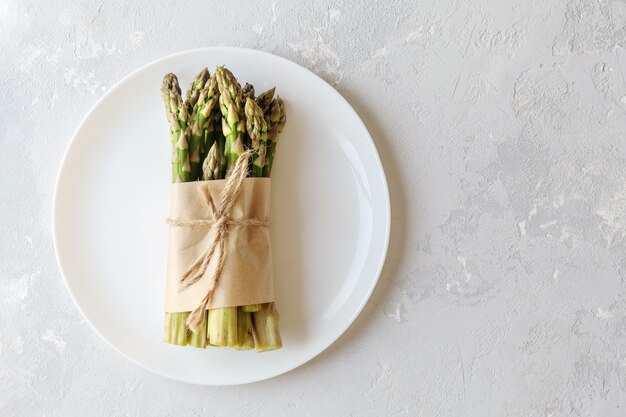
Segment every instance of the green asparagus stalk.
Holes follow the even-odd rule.
[[[174,74],[170,73],[164,76],[161,89],[163,101],[164,101],[167,119],[170,125],[170,132],[172,144],[175,144],[175,139],[179,137],[181,128],[179,121],[179,112],[183,105],[180,88],[177,77]]]
[[[222,117],[220,109],[219,110],[219,104],[214,107],[211,117],[210,135],[212,135],[214,139],[214,143],[217,143],[218,147],[218,151],[220,155],[220,174],[219,178],[224,178],[226,171],[227,161],[225,157],[225,137],[222,131]]]
[[[196,104],[200,95],[200,92],[204,89],[205,85],[209,79],[210,75],[208,70],[206,67],[197,75],[191,83],[187,91],[186,96],[186,102],[193,108]]]
[[[164,342],[175,345],[186,346],[188,343],[188,329],[186,323],[187,318],[190,314],[187,312],[183,312],[179,313],[166,313],[164,335]]]
[[[272,87],[272,88],[260,94],[255,100],[264,113],[267,113],[275,93],[275,87]]]
[[[263,303],[259,311],[252,314],[253,328],[256,350],[260,352],[282,348],[282,342],[279,329],[279,315],[274,303]]]
[[[253,85],[248,83],[246,83],[242,89],[243,98],[244,102],[247,98],[255,99],[255,90]]]
[[[196,331],[192,331],[188,329],[189,333],[188,334],[188,345],[195,347],[204,349],[207,345],[207,326],[206,324],[208,319],[207,312],[205,312],[204,319],[205,324],[200,326]],[[185,321],[190,313],[185,313]]]
[[[181,131],[181,133],[174,147],[176,153],[178,164],[178,182],[186,182],[192,180],[191,173],[191,167],[189,155],[189,139],[191,132],[190,128],[188,127]]]
[[[238,332],[237,337],[238,341],[235,347],[239,350],[247,350],[254,349],[255,347],[253,332],[252,316],[250,312],[245,311],[241,308],[237,308],[237,330]]]
[[[264,168],[266,161],[266,149],[268,137],[267,128],[267,124],[262,110],[254,100],[248,98],[245,103],[246,129],[251,141],[251,149],[253,150],[252,163],[252,169],[249,176],[256,177],[262,177]]]
[[[264,303],[258,311],[252,313],[256,350],[260,352],[262,351],[273,350],[282,347],[279,324],[279,315],[274,302],[270,303]],[[286,122],[286,118],[284,110],[284,105],[280,97],[271,101],[268,111],[264,113],[266,122],[269,128],[265,164],[263,168],[263,174],[268,177],[271,175],[272,163],[275,155],[278,136],[281,132]]]
[[[177,78],[174,74],[167,74],[163,81],[162,92],[165,105],[167,118],[170,123],[170,130],[173,149],[172,168],[172,182],[184,182],[198,179],[191,171],[191,166],[189,154],[189,139],[191,135],[190,121],[191,105],[187,102],[183,102]],[[176,313],[166,313],[164,338],[164,342],[183,346],[188,344],[195,347],[204,348],[206,344],[206,326],[202,326],[198,332],[189,332],[186,322],[190,312],[178,312]]]
[[[200,73],[188,92],[188,100],[195,102],[192,115],[191,142],[192,153],[190,158],[191,172],[191,179],[194,180],[213,175],[220,175],[219,165],[219,156],[216,151],[218,146],[213,146],[215,137],[211,135],[213,124],[211,117],[213,108],[217,107],[218,97],[217,83],[214,77],[209,77],[208,69]],[[196,331],[190,331],[188,345],[200,348],[205,348],[209,340],[208,333],[208,312],[206,312],[204,322]],[[206,150],[210,145],[213,150],[213,160],[205,157]]]
[[[244,110],[246,119],[246,127],[247,133],[251,141],[251,149],[253,150],[252,163],[252,169],[250,172],[250,177],[262,177],[265,163],[265,159],[267,139],[267,125],[264,117],[263,112],[256,102],[252,98],[247,98],[245,104]],[[259,304],[240,306],[241,311],[247,313],[260,311],[261,305]]]
[[[191,176],[194,180],[202,177],[202,168],[201,163],[204,159],[214,140],[212,120],[210,119],[213,109],[218,103],[218,93],[216,81],[214,77],[209,77],[198,93],[192,117],[191,142],[190,140],[191,155],[190,159],[191,169]]]
[[[219,152],[218,142],[214,142],[203,164],[203,180],[213,180],[221,178],[221,155]]]
[[[224,154],[226,158],[227,171],[226,176],[228,176],[228,170],[232,169],[237,159],[244,150],[243,136],[245,132],[245,123],[242,102],[242,89],[234,76],[230,71],[223,67],[218,67],[215,72],[218,88],[220,93],[219,102],[222,115],[222,130],[225,137],[225,147]]]
[[[197,104],[199,99],[204,91],[210,75],[208,69],[204,68],[194,79],[191,83],[186,94],[185,105],[192,111],[190,115],[189,125],[191,129],[189,140],[189,147],[188,151],[190,162],[190,180],[197,180],[200,175],[200,164],[202,159],[201,150],[201,144],[202,140],[201,136],[201,126],[196,115],[197,111]]]
[[[268,111],[266,115],[266,120],[268,124],[268,135],[272,140],[277,141],[279,135],[284,127],[286,123],[286,117],[283,100],[278,95],[270,104]]]
[[[272,168],[278,137],[282,130],[286,122],[286,117],[284,109],[284,103],[278,95],[271,103],[268,110],[265,114],[266,121],[268,125],[268,136],[267,155],[267,159],[264,170],[264,174],[269,177]]]
[[[225,139],[223,156],[226,161],[225,178],[228,177],[237,160],[244,150],[243,137],[245,130],[245,123],[242,105],[242,89],[233,74],[224,67],[218,67],[215,72],[215,76],[219,93],[219,105],[222,116],[222,128]],[[223,308],[210,309],[208,315],[208,330],[209,344],[217,346],[234,346],[238,344],[237,316],[238,307],[227,307]]]
[[[221,130],[221,112],[219,106],[219,92],[217,85],[216,77],[212,76],[210,82],[210,90],[212,96],[211,100],[212,102],[205,113],[206,120],[205,124],[206,128],[205,144],[204,148],[207,152],[219,137],[223,137]]]
[[[208,333],[209,343],[214,346],[234,347],[238,344],[237,311],[237,307],[227,307],[223,308],[214,308],[208,310]]]
[[[242,89],[242,102],[244,105],[244,115],[245,113],[245,104],[248,99],[255,100],[255,90],[253,85],[247,82]],[[251,144],[251,140],[246,130],[243,135],[244,148],[250,148]]]
[[[184,108],[183,101],[181,95],[181,90],[176,76],[170,73],[164,77],[161,89],[163,99],[165,106],[167,119],[170,125],[170,137],[172,145],[172,182],[178,182],[179,160],[175,146],[183,130],[186,126],[185,122],[181,120],[181,113]]]
[[[228,346],[232,347],[238,344],[238,333],[237,326],[238,324],[236,307],[209,309],[208,314],[207,326],[205,326],[207,336],[209,344],[216,346]],[[203,180],[213,180],[222,178],[221,161],[222,156],[219,151],[219,143],[214,141],[203,163]]]
[[[181,96],[181,90],[177,78],[174,74],[168,74],[164,77],[161,91],[165,105],[167,118],[170,124],[170,133],[173,151],[172,154],[172,182],[182,182],[186,172],[181,169],[185,159],[181,159],[178,151],[178,147],[184,147],[184,130],[187,129],[187,112]],[[188,334],[187,327],[185,323],[189,313],[181,312],[183,313],[166,313],[165,322],[164,341],[168,343],[185,346],[188,342],[187,338]]]

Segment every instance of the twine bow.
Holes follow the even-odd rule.
[[[198,257],[181,277],[180,282],[183,287],[188,287],[194,284],[203,277],[217,249],[217,264],[210,277],[207,293],[201,302],[189,316],[186,323],[190,329],[195,331],[204,321],[204,314],[219,281],[224,265],[226,256],[225,249],[226,236],[232,227],[268,227],[270,223],[255,218],[236,220],[230,218],[229,214],[236,201],[243,187],[243,182],[248,174],[248,161],[252,151],[248,150],[241,154],[237,160],[222,191],[220,204],[216,207],[208,190],[203,188],[212,217],[208,219],[192,220],[179,220],[168,218],[167,223],[171,226],[196,228],[206,226],[212,227],[216,230],[214,237],[203,254]]]

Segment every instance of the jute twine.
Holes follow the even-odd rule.
[[[195,220],[180,220],[168,218],[167,223],[173,227],[186,227],[194,229],[204,227],[214,228],[216,232],[212,240],[203,254],[197,258],[182,276],[179,281],[183,287],[189,287],[201,279],[204,275],[212,258],[217,255],[217,264],[209,279],[209,285],[206,295],[201,302],[189,316],[186,323],[191,330],[195,331],[203,324],[205,312],[219,281],[224,265],[226,256],[225,249],[225,243],[227,235],[232,228],[239,227],[269,227],[269,222],[254,218],[246,219],[232,219],[229,215],[243,187],[243,181],[248,175],[248,161],[253,151],[248,150],[241,154],[234,166],[222,191],[220,204],[216,206],[208,190],[203,188],[212,218]]]

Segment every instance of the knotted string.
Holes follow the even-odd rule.
[[[191,220],[179,220],[168,218],[167,222],[170,226],[196,228],[209,226],[215,229],[214,237],[203,254],[197,258],[182,276],[180,282],[183,287],[188,287],[194,284],[203,277],[213,256],[217,250],[217,264],[209,279],[209,285],[206,295],[194,311],[190,313],[186,323],[191,330],[195,331],[204,322],[204,313],[218,284],[226,260],[225,245],[226,237],[230,229],[234,227],[269,227],[269,222],[260,220],[255,218],[238,220],[234,220],[229,217],[229,213],[236,202],[243,187],[243,181],[248,175],[248,161],[253,151],[248,150],[241,154],[234,166],[222,191],[219,205],[215,205],[211,196],[207,189],[203,188],[211,214],[211,219]]]

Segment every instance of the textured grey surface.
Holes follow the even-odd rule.
[[[301,416],[623,416],[626,412],[626,303],[624,296],[626,217],[626,84],[623,68],[626,64],[626,2],[606,0],[454,1],[388,2],[199,2],[97,2],[0,0],[0,94],[1,100],[0,259],[0,403],[2,416],[138,416],[142,415]],[[129,72],[161,56],[186,49],[214,45],[244,46],[268,51],[300,63],[330,81],[356,108],[374,137],[388,176],[393,208],[392,242],[381,281],[361,317],[337,343],[309,364],[273,380],[241,387],[209,388],[173,382],[140,369],[117,354],[87,326],[67,294],[55,262],[50,225],[52,191],[61,156],[79,120],[109,87]]]

